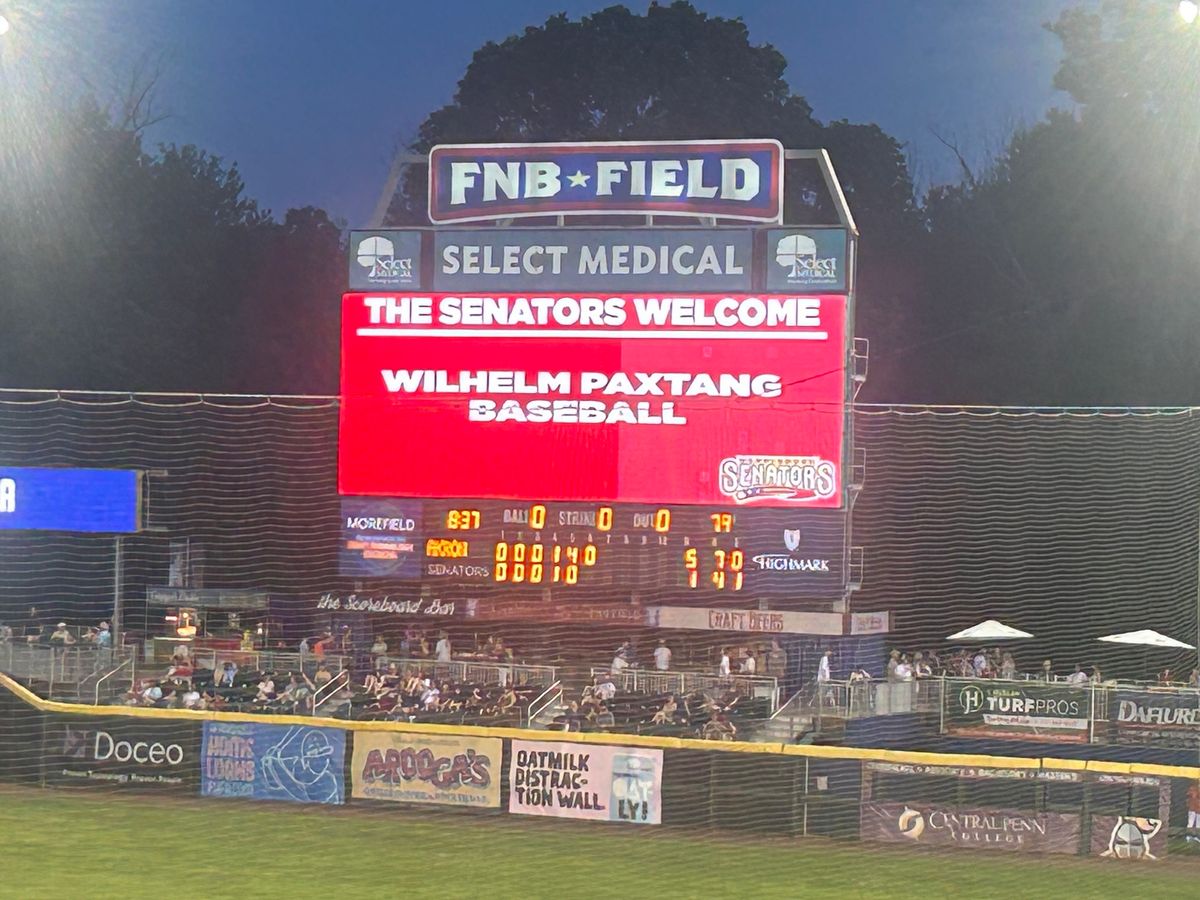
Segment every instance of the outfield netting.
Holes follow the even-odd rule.
[[[147,470],[147,530],[116,542],[100,535],[0,532],[0,620],[14,631],[0,646],[0,667],[40,697],[89,705],[67,708],[1,689],[0,775],[31,784],[350,803],[375,812],[423,802],[534,814],[561,807],[572,817],[655,822],[693,827],[1098,855],[1162,855],[1168,835],[1183,839],[1200,741],[1200,693],[1185,684],[1197,662],[1192,650],[1118,647],[1097,642],[1101,635],[1147,628],[1196,644],[1200,431],[1193,410],[1039,411],[860,406],[854,412],[855,443],[866,451],[865,479],[853,505],[851,543],[863,551],[862,585],[849,595],[850,611],[890,611],[890,632],[839,649],[830,683],[814,683],[822,640],[725,630],[667,629],[635,617],[471,619],[469,589],[420,592],[399,582],[364,585],[338,573],[342,516],[336,486],[337,405],[335,399],[9,394],[0,403],[0,464]],[[191,587],[264,602],[201,613],[201,630],[231,643],[181,661],[166,618],[183,612],[146,594],[168,584],[184,537]],[[947,635],[990,617],[1034,636],[984,653],[987,677],[965,672]],[[572,599],[611,608],[630,602],[642,573],[630,567],[627,584],[606,583]],[[114,589],[121,592],[123,647],[94,647],[83,630],[113,619]],[[758,649],[762,663],[755,676],[719,676],[721,651]],[[335,609],[320,599],[357,594],[392,598],[386,612]],[[892,648],[932,669],[914,681],[890,677],[883,667]],[[422,724],[538,729],[544,738],[503,731],[424,734]],[[827,759],[806,744],[898,748],[897,757],[868,752]],[[685,743],[730,737],[762,743],[761,754]],[[604,678],[617,646],[628,639],[635,666]],[[388,646],[381,652],[339,642],[349,626]],[[662,638],[674,651],[669,675],[655,672],[651,651]],[[816,610],[819,603],[772,595],[771,609]],[[64,622],[73,644],[27,640]],[[580,785],[580,753],[587,753],[600,792]],[[1086,685],[1064,681],[1076,665],[1105,673]],[[1047,658],[1057,682],[1031,681]],[[430,603],[455,604],[456,614],[428,616]],[[436,644],[444,636],[460,649],[438,660]],[[593,733],[584,745],[550,730]],[[316,731],[290,717],[330,718]],[[851,668],[866,670],[874,680],[851,680]]]

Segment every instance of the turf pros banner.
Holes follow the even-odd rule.
[[[947,680],[943,694],[945,731],[952,734],[1075,742],[1087,742],[1091,700],[1091,688],[1032,682],[973,680]]]
[[[206,721],[203,729],[201,793],[206,796],[234,797],[311,803],[340,804],[344,802],[344,775],[345,733],[340,730],[305,726],[281,726],[255,723],[249,724]]]
[[[643,824],[661,824],[661,786],[663,755],[661,750],[653,749],[560,743],[514,741],[511,745],[509,776],[509,813],[515,813]]]
[[[44,742],[45,781],[60,784],[97,785],[195,792],[199,777],[200,725],[188,722],[115,717],[71,717],[47,719]]]
[[[353,737],[352,770],[352,794],[353,798],[462,806],[498,808],[500,804],[500,769],[502,757],[502,741],[497,739],[357,731]]]

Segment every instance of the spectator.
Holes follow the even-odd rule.
[[[915,663],[915,675],[917,679],[925,679],[933,676],[933,669],[929,660],[918,654],[919,659]]]
[[[200,693],[193,688],[189,687],[181,696],[181,704],[184,709],[196,709],[200,707],[201,699]]]
[[[595,723],[598,728],[607,729],[615,728],[615,716],[606,706],[601,705],[595,717]]]
[[[818,667],[817,681],[820,683],[829,683],[832,679],[831,662],[833,653],[832,649],[827,649],[820,659]],[[889,678],[893,677],[896,668],[894,665],[889,671]]]
[[[440,663],[449,663],[452,658],[452,648],[450,640],[447,633],[442,631],[436,645],[435,652],[436,661]]]
[[[912,665],[909,660],[907,654],[903,654],[894,671],[895,680],[898,682],[909,682],[913,680],[914,670]]]
[[[1015,662],[1011,653],[1006,652],[1003,655],[1002,663],[1000,669],[1000,678],[1007,680],[1014,680],[1017,674]]]
[[[11,642],[13,635],[13,629],[7,624],[0,623],[0,643],[7,643]]]
[[[1045,682],[1054,682],[1056,679],[1053,673],[1052,660],[1050,659],[1045,659],[1042,664],[1041,668],[1040,679]]]
[[[429,684],[422,693],[420,699],[420,704],[425,711],[437,711],[439,707],[439,703],[441,692],[440,688],[435,684]]]
[[[386,656],[388,650],[388,646],[382,635],[377,635],[370,649],[371,655],[376,658]]]
[[[1193,781],[1188,789],[1186,797],[1188,812],[1186,834],[1186,841],[1200,843],[1200,781]]]
[[[730,657],[728,648],[722,648],[718,669],[718,675],[723,678],[728,678],[731,673]]]
[[[171,665],[167,671],[166,676],[168,678],[191,679],[194,670],[192,662],[189,656],[176,654],[178,655],[173,656]]]
[[[141,701],[144,705],[151,706],[162,700],[164,695],[161,686],[153,682],[147,682],[148,687],[145,687],[141,694]]]
[[[235,663],[231,661],[226,661],[221,669],[219,674],[214,678],[214,687],[233,687],[237,672],[237,667]]]
[[[1200,668],[1193,668],[1188,679],[1188,687],[1195,689],[1196,688],[1200,688]]]
[[[50,641],[52,645],[65,646],[75,645],[76,641],[75,637],[70,633],[65,622],[58,623],[57,628],[50,636]]]
[[[678,704],[674,695],[670,695],[667,699],[663,706],[655,713],[651,719],[651,724],[660,725],[673,723],[678,708]]]
[[[900,654],[899,650],[893,649],[890,654],[886,669],[886,677],[889,682],[895,681],[895,670],[899,663],[900,659]]]
[[[1075,664],[1073,673],[1067,677],[1066,681],[1070,684],[1077,686],[1081,686],[1088,683],[1088,677],[1079,664]]]
[[[594,694],[599,700],[604,702],[611,701],[615,696],[617,691],[615,685],[610,676],[605,676],[596,687]]]
[[[656,648],[653,654],[656,671],[669,671],[672,657],[672,652],[666,644],[665,639],[660,639]]]
[[[702,730],[702,735],[705,739],[712,740],[730,741],[736,738],[737,729],[725,712],[718,712],[709,722],[705,724]]]
[[[326,664],[322,661],[318,666],[313,678],[316,688],[322,687],[333,679],[332,673]]]
[[[745,658],[742,662],[739,670],[740,674],[748,675],[752,676],[756,674],[757,665],[753,650],[748,650]]]
[[[259,702],[264,702],[276,699],[276,689],[274,681],[270,674],[264,674],[257,686],[257,692],[255,700]]]
[[[322,661],[334,642],[332,631],[326,630],[320,638],[315,643],[312,648],[313,654],[318,661]]]
[[[982,647],[975,655],[972,662],[973,673],[975,677],[980,678],[985,677],[985,673],[988,665],[986,653]]]
[[[619,649],[613,658],[611,663],[610,670],[611,674],[618,675],[628,668],[629,664],[625,657],[624,651]]]
[[[112,647],[112,634],[109,623],[106,620],[99,623],[96,639],[96,646],[102,649],[106,649]]]
[[[773,640],[767,655],[766,664],[767,674],[771,675],[777,678],[783,678],[786,674],[787,655],[778,640]]]

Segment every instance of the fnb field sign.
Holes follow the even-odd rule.
[[[841,498],[846,303],[844,296],[660,295],[380,295],[349,293],[343,299],[339,490],[343,494],[406,497],[465,497],[838,508]]]
[[[662,216],[709,216],[759,222],[782,222],[783,148],[774,140],[726,141],[436,145],[429,155],[429,219],[436,223],[477,221],[551,215],[652,214]]]

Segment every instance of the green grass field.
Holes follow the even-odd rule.
[[[1018,899],[1040,897],[1200,897],[1200,858],[1178,859],[1155,864],[1070,859],[1049,861],[996,852],[923,853],[817,839],[793,842],[705,836],[679,830],[636,830],[569,822],[478,817],[448,812],[336,809],[197,800],[177,800],[0,787],[0,898],[265,897],[612,898],[739,897],[957,897]]]

